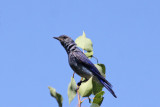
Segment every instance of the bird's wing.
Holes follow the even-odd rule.
[[[112,87],[112,86],[100,73],[93,63],[87,58],[85,54],[80,51],[75,51],[77,52],[73,52],[73,54],[78,61],[79,62],[84,66],[90,71],[94,74],[92,75],[94,75],[103,80],[108,86]]]

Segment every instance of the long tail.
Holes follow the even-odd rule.
[[[99,80],[106,89],[116,98],[117,98],[117,97],[112,89],[109,84],[106,83],[106,82],[99,78]]]

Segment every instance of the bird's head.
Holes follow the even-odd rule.
[[[69,45],[70,44],[75,42],[69,37],[65,35],[62,35],[58,37],[52,37],[55,39],[59,40],[62,45],[65,46]]]

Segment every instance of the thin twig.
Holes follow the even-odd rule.
[[[87,97],[88,98],[84,98],[81,102],[85,101],[87,99],[93,99],[95,98],[91,98]]]
[[[78,102],[78,107],[81,107],[81,101],[79,91],[79,86],[77,84],[78,90],[77,90]],[[82,76],[80,81],[84,80],[83,79]]]
[[[78,107],[81,107],[81,102],[79,92],[79,85],[78,87],[77,93],[78,97]]]
[[[97,64],[98,64],[98,60],[95,56],[91,56],[97,60]]]

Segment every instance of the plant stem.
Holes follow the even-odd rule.
[[[84,98],[81,102],[85,101],[87,99],[93,99],[95,98],[91,98],[87,97],[88,98]]]
[[[78,87],[77,93],[78,97],[78,107],[81,107],[81,102],[79,92],[79,85]]]
[[[97,61],[97,65],[98,63],[98,59],[97,58],[93,56],[93,59],[94,57]]]

